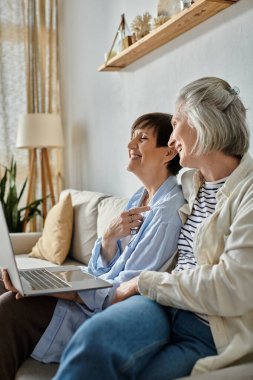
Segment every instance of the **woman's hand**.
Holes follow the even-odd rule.
[[[80,297],[77,292],[67,292],[65,293],[57,293],[51,294],[51,296],[60,299],[67,300],[82,304],[83,302],[81,298]]]
[[[14,293],[16,293],[16,299],[18,299],[23,298],[23,297],[13,285],[11,281],[7,270],[6,269],[2,269],[1,272],[2,274],[2,278],[5,288],[10,291]],[[81,303],[83,303],[82,299],[79,296],[77,292],[68,292],[66,293],[59,293],[51,294],[52,297],[61,298],[61,299],[70,300],[74,302]]]
[[[3,269],[1,270],[2,278],[3,282],[6,289],[11,292],[16,293],[16,299],[19,299],[23,297],[13,285],[10,279],[7,269]]]
[[[103,259],[107,262],[111,261],[115,255],[117,251],[117,240],[127,236],[131,235],[131,230],[137,233],[140,227],[143,222],[143,217],[142,213],[150,210],[150,206],[139,207],[133,208],[127,211],[122,212],[118,217],[113,220],[105,231],[102,240],[102,244],[101,255]]]
[[[119,287],[116,290],[114,297],[112,301],[112,304],[122,301],[125,299],[137,294],[139,294],[138,285],[138,281],[139,277],[136,277],[128,281],[121,283]]]

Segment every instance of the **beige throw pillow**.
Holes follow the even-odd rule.
[[[52,208],[49,212],[46,218],[44,227],[42,235],[34,247],[28,257],[34,257],[48,260],[59,265],[63,263],[66,258],[68,254],[71,242],[73,223],[73,210],[71,198],[71,194],[69,194]]]

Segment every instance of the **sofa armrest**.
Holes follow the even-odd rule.
[[[41,236],[41,232],[32,232],[30,233],[10,233],[10,237],[14,253],[17,255],[20,254],[25,254],[31,252],[33,247]]]

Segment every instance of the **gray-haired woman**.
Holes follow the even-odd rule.
[[[173,120],[173,135],[169,143],[179,151],[181,165],[196,169],[185,172],[182,179],[183,191],[189,203],[180,209],[185,222],[181,230],[178,245],[178,260],[172,271],[165,273],[147,271],[119,287],[115,298],[115,302],[139,293],[143,296],[135,296],[114,305],[81,327],[77,332],[63,355],[60,368],[55,379],[86,378],[110,380],[115,379],[173,379],[193,373],[205,372],[252,360],[253,350],[253,295],[252,290],[253,268],[253,161],[247,152],[249,145],[249,134],[246,123],[246,110],[238,95],[238,90],[219,78],[210,77],[196,80],[182,89],[179,95]]]

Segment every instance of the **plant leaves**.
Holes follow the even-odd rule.
[[[41,209],[40,211],[39,207],[44,198],[39,199],[34,201],[22,208],[18,208],[19,203],[22,197],[27,183],[27,178],[23,184],[19,196],[17,193],[16,181],[17,167],[17,163],[12,156],[10,167],[5,167],[5,171],[3,176],[0,182],[0,200],[2,203],[5,216],[9,231],[10,232],[22,232],[24,225],[37,215],[42,216]],[[25,211],[28,210],[27,217]],[[7,188],[8,184],[10,186]]]
[[[7,170],[5,167],[5,172],[3,177],[2,178],[0,182],[0,200],[4,205],[5,194],[7,179]]]
[[[22,197],[23,194],[28,180],[28,179],[27,177],[23,185],[19,195],[18,198],[18,203]]]

